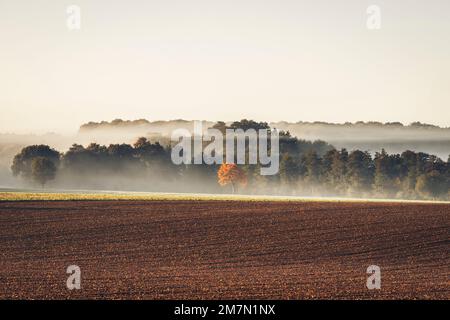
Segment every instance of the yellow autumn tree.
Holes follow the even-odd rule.
[[[229,164],[224,163],[220,167],[218,171],[218,183],[222,186],[231,185],[232,193],[234,193],[238,185],[243,186],[247,185],[247,177],[244,171],[235,164]]]

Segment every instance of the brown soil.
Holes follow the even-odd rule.
[[[53,299],[65,298],[154,299],[380,299],[450,298],[450,261],[449,256],[450,206],[445,204],[304,202],[173,201],[31,201],[27,202],[0,202],[0,298],[30,298]],[[66,288],[66,267],[73,264],[80,266],[82,273],[82,289],[70,291]],[[381,267],[382,290],[366,289],[367,267],[374,264]]]

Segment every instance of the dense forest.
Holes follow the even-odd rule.
[[[260,176],[259,165],[239,165],[239,181],[246,181],[238,186],[231,186],[219,179],[221,170],[220,165],[174,165],[171,160],[171,145],[165,141],[152,142],[144,137],[140,138],[133,144],[110,144],[109,146],[92,143],[85,147],[75,143],[67,152],[62,153],[46,145],[33,145],[23,148],[21,152],[15,156],[11,167],[13,174],[37,185],[48,186],[55,188],[68,188],[176,192],[230,193],[231,191],[246,194],[356,197],[375,198],[430,199],[450,200],[450,159],[446,162],[435,156],[421,152],[405,151],[399,154],[389,154],[384,150],[374,153],[358,150],[337,149],[323,141],[305,141],[292,136],[288,131],[280,131],[280,161],[279,174],[272,176]],[[218,122],[213,127],[218,129],[235,128],[250,129],[270,128],[267,123],[243,120],[229,124]]]

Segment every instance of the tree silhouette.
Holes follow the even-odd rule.
[[[425,174],[419,176],[416,186],[416,191],[421,195],[425,197],[436,199],[444,195],[449,192],[449,187],[448,180],[445,176],[441,174],[436,170],[435,170]]]
[[[32,145],[24,148],[14,157],[13,162],[11,169],[14,176],[21,176],[27,179],[32,179],[32,164],[34,159],[40,158],[44,158],[52,162],[56,169],[59,165],[60,159],[60,153],[46,145]]]
[[[281,159],[280,166],[280,174],[281,182],[285,184],[290,187],[292,187],[298,179],[300,173],[299,166],[298,162],[291,156],[287,153],[284,153]]]
[[[349,156],[348,161],[348,165],[347,177],[350,189],[350,191],[356,193],[361,191],[370,190],[373,184],[374,167],[372,157],[368,152],[364,152],[359,150],[354,150]]]
[[[52,161],[47,158],[43,157],[37,157],[32,160],[31,167],[31,176],[34,181],[42,185],[42,188],[49,180],[53,180],[55,177],[57,169],[55,165]]]

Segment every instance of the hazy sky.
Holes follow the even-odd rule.
[[[398,0],[392,1],[336,0],[154,0],[140,1],[72,0],[0,0],[0,132],[24,132],[75,131],[81,123],[90,121],[146,118],[150,120],[183,118],[188,119],[231,120],[246,118],[268,121],[322,121],[339,122],[364,120],[413,122],[418,121],[450,126],[450,0]],[[66,9],[71,3],[81,7],[81,31],[69,31],[66,25],[67,16]],[[367,7],[374,4],[381,8],[381,30],[370,30],[366,27]]]

